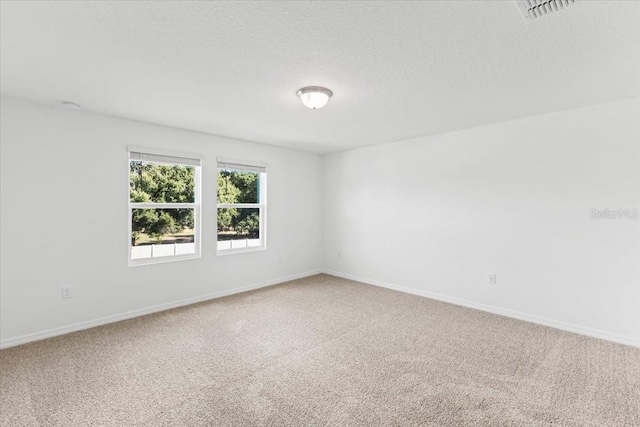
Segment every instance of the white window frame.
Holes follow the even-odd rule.
[[[128,246],[128,266],[135,266],[155,264],[201,258],[201,174],[202,165],[201,156],[192,154],[130,146],[127,150],[127,172],[129,172],[131,160],[141,160],[161,164],[191,166],[195,167],[194,186],[194,203],[131,203],[130,198],[130,178],[127,179],[128,221],[128,232],[127,236]],[[166,256],[151,258],[132,259],[132,246],[131,242],[132,228],[132,209],[154,208],[158,209],[167,208],[171,209],[180,208],[194,209],[194,253],[190,254]]]
[[[267,164],[261,162],[247,161],[223,158],[217,158],[216,177],[216,195],[215,199],[216,205],[215,214],[216,222],[216,254],[219,256],[236,254],[249,252],[262,251],[267,249],[267,174]],[[218,226],[217,222],[218,212],[219,208],[255,208],[259,209],[259,225],[260,245],[240,248],[222,249],[218,249]],[[259,199],[258,203],[219,204],[217,194],[217,177],[220,169],[255,172],[260,172],[259,189]]]

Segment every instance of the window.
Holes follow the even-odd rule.
[[[129,265],[135,265],[198,257],[200,253],[199,247],[200,189],[200,159],[151,153],[130,149],[129,154]]]
[[[235,162],[218,161],[217,189],[217,244],[218,254],[225,254],[264,249],[266,248],[265,224],[266,218],[266,166],[252,165]]]

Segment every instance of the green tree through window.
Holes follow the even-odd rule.
[[[217,190],[217,228],[218,251],[239,251],[266,248],[265,231],[266,205],[266,166],[242,164],[218,161]]]
[[[138,161],[130,161],[130,203],[193,203],[195,199],[195,168],[190,166],[157,164]],[[145,209],[133,209],[132,228],[132,244],[136,245],[141,236],[145,235],[159,243],[165,235],[194,229],[194,210],[186,208],[147,208]],[[183,239],[193,241],[193,234]]]
[[[260,173],[252,172],[219,169],[217,181],[218,185],[218,204],[259,204]],[[249,207],[218,208],[218,240],[238,238],[259,238],[259,214],[258,209]]]
[[[130,148],[129,153],[129,231],[130,235],[129,256],[129,266],[190,258],[200,256],[200,179],[201,160],[196,157],[160,153]]]

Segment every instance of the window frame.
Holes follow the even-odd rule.
[[[231,255],[250,252],[263,251],[267,249],[267,172],[267,163],[223,158],[218,157],[216,165],[216,183],[215,204],[216,240],[216,255],[219,256]],[[260,245],[241,248],[218,249],[218,209],[235,208],[239,209],[246,208],[258,209],[259,215],[259,227]],[[236,203],[232,204],[222,203],[218,203],[218,189],[217,180],[218,174],[221,169],[226,170],[233,170],[249,172],[257,172],[260,174],[259,183],[259,199],[258,203]],[[222,164],[228,164],[247,167],[247,169],[226,169],[220,166]]]
[[[147,162],[159,164],[187,166],[194,167],[194,203],[143,203],[131,202],[130,188],[131,184],[130,177],[127,182],[128,230],[127,236],[128,246],[128,267],[157,264],[201,258],[201,236],[202,232],[201,215],[202,160],[200,155],[132,146],[128,146],[127,151],[127,171],[129,172],[132,159],[132,153],[138,153],[156,158],[166,158],[166,162],[159,160],[147,160]],[[151,258],[132,259],[132,251],[133,245],[131,245],[133,209],[194,209],[194,253],[190,254],[174,255]],[[185,163],[180,163],[181,158]]]

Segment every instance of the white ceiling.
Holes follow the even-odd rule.
[[[405,139],[626,98],[640,96],[640,1],[581,1],[560,12],[526,24],[513,1],[360,2],[91,2],[1,2],[1,90],[4,95],[46,102],[70,100],[91,111],[270,144],[323,153]],[[335,93],[328,106],[315,112],[304,107],[294,93],[307,84],[328,87]]]

